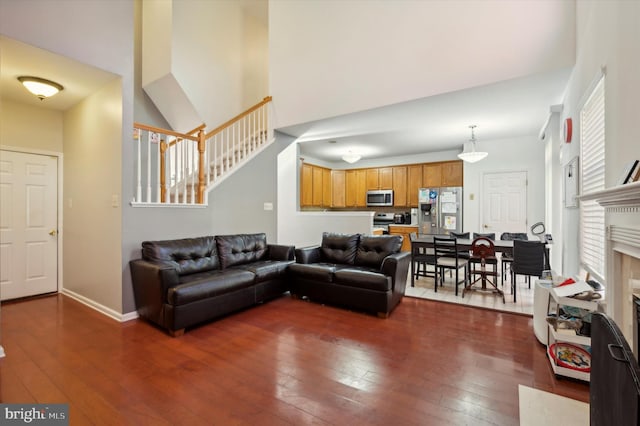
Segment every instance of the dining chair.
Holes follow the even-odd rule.
[[[473,232],[473,238],[474,242],[477,238],[487,238],[488,240],[495,241],[495,233],[477,233]],[[473,276],[474,281],[476,277],[473,273],[474,267],[477,267],[477,264],[480,263],[480,259],[476,258],[474,259],[473,255],[471,255],[470,260],[470,265],[471,273]],[[493,265],[493,272],[495,272],[497,277],[497,265],[498,261],[496,257],[494,256],[486,260],[485,263],[488,264]]]
[[[434,249],[426,243],[420,243],[417,239],[417,233],[412,231],[409,235],[411,246],[411,257],[412,261],[411,268],[411,286],[414,287],[414,279],[417,280],[420,276],[427,277],[435,277],[435,258]],[[430,274],[427,268],[428,264],[434,267],[434,271]]]
[[[516,275],[526,275],[529,279],[529,285],[531,276],[535,276],[540,277],[545,267],[545,244],[541,242],[537,241],[513,240],[513,260],[511,264],[511,285],[515,303],[516,299]]]
[[[444,270],[447,269],[451,271],[455,271],[455,295],[458,296],[458,286],[461,281],[459,278],[459,270],[464,267],[464,272],[462,281],[466,287],[468,280],[468,259],[460,257],[456,238],[446,237],[440,237],[434,236],[433,241],[435,257],[435,281],[434,289],[437,293],[438,281],[442,287],[444,280]]]
[[[472,241],[471,248],[470,268],[472,268],[471,275],[480,277],[470,282],[463,290],[462,297],[464,298],[465,292],[473,290],[491,291],[501,296],[505,304],[505,299],[504,292],[497,287],[497,262],[495,246],[493,240],[487,237],[477,237]],[[474,285],[479,282],[482,284],[480,289],[474,288]],[[487,265],[493,265],[492,271],[487,269]]]
[[[501,264],[501,285],[505,284],[504,283],[504,276],[506,276],[507,269],[513,261],[513,250],[503,250],[500,258]],[[521,233],[505,232],[501,234],[500,239],[504,241],[511,240],[528,240],[528,236],[527,233]]]

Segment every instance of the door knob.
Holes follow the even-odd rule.
[[[50,231],[49,234],[49,235],[54,236],[57,234],[57,230],[54,229]]]

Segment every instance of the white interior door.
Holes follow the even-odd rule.
[[[498,240],[502,232],[528,232],[527,225],[527,172],[501,172],[499,173],[486,173],[483,177],[482,204],[482,228],[484,233],[495,232]]]
[[[58,291],[57,276],[57,158],[48,156],[7,151],[0,151],[0,299],[5,300]]]

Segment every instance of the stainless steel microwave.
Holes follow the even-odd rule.
[[[367,191],[366,196],[366,202],[367,206],[393,206],[393,190],[373,190],[371,191]]]

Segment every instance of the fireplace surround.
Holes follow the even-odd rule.
[[[637,321],[635,312],[634,295],[640,297],[640,181],[629,184],[623,185],[581,196],[579,200],[594,200],[605,208],[606,240],[605,244],[606,256],[605,274],[606,300],[605,308],[606,312],[620,327],[621,331],[638,359],[638,333],[634,325]]]

